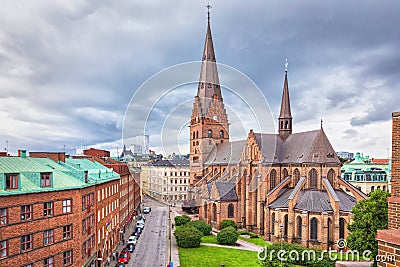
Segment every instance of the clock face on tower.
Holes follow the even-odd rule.
[[[213,118],[214,120],[218,120],[218,116],[216,115],[214,115]]]

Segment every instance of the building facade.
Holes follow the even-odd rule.
[[[347,181],[360,190],[366,194],[368,194],[373,191],[379,189],[386,192],[390,192],[389,181],[390,181],[391,173],[389,159],[384,160],[380,160],[376,162],[372,159],[371,161],[368,157],[364,157],[358,152],[352,162],[344,164],[341,169],[341,178]]]
[[[258,233],[268,240],[274,241],[279,239],[304,245],[324,248],[335,247],[336,241],[347,236],[347,225],[351,219],[350,211],[358,200],[367,198],[367,196],[349,183],[340,178],[341,164],[321,125],[321,129],[297,133],[293,133],[293,119],[291,112],[287,69],[285,73],[280,114],[278,120],[278,134],[256,133],[250,130],[247,139],[229,142],[229,124],[221,93],[209,20],[208,22],[198,89],[194,101],[190,125],[190,203],[198,208],[199,218],[218,228],[221,220],[232,219],[242,228]],[[340,188],[345,188],[351,192],[353,197]]]
[[[146,168],[145,168],[148,173],[148,195],[161,200],[176,203],[174,204],[179,204],[188,199],[188,188],[190,180],[190,175],[189,160],[182,158],[177,158],[169,160],[159,160],[152,163],[148,163]]]
[[[400,252],[399,254],[400,246],[400,112],[393,112],[392,115],[392,186],[391,197],[388,198],[388,230],[378,230],[376,238],[378,242],[378,251],[381,261],[378,262],[378,266],[387,267],[396,266],[400,266]]]

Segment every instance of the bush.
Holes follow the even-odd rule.
[[[178,246],[184,248],[191,248],[198,247],[200,246],[201,238],[204,235],[198,230],[192,226],[184,225],[186,226],[181,226],[176,229],[174,233],[177,243]]]
[[[187,223],[188,226],[192,226],[199,230],[204,235],[210,235],[212,230],[212,229],[211,225],[210,225],[205,222],[201,220],[195,220]]]
[[[250,232],[246,231],[240,231],[239,234],[242,235],[247,235],[251,238],[258,238],[259,236],[255,233]]]
[[[260,258],[264,258],[266,259],[260,260],[259,265],[263,267],[270,267],[281,266],[281,261],[279,257],[278,259],[278,254],[281,249],[287,252],[283,253],[279,253],[280,257],[284,258],[282,266],[288,267],[301,266],[307,266],[318,267],[322,266],[327,267],[335,267],[335,260],[329,259],[329,254],[318,249],[311,249],[303,247],[299,245],[291,244],[285,242],[281,243],[277,242],[268,247],[267,254],[261,253]],[[306,250],[315,252],[315,257],[308,258],[309,252],[302,253]],[[272,254],[272,261],[270,259]]]
[[[217,240],[219,244],[228,245],[235,245],[238,238],[239,234],[235,228],[231,226],[230,226],[221,230],[217,235]]]
[[[233,220],[223,220],[220,224],[220,230],[225,229],[223,228],[232,227],[236,229],[234,230],[237,230],[237,226]]]
[[[184,225],[190,221],[191,221],[191,218],[190,217],[186,215],[181,215],[183,216],[177,216],[174,218],[175,222],[175,225],[178,226]]]

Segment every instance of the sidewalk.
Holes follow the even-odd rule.
[[[136,223],[138,216],[139,215],[133,217],[135,218],[131,221],[131,222],[128,228],[126,228],[126,230],[123,236],[124,244],[122,244],[122,241],[119,242],[117,246],[111,253],[110,257],[111,261],[110,262],[110,266],[113,267],[118,263],[118,259],[113,260],[112,256],[112,252],[118,253],[118,254],[120,253],[122,249],[126,247],[126,240],[128,240],[132,233],[135,229],[136,227]]]
[[[172,231],[171,238],[171,259],[173,263],[173,267],[180,267],[180,264],[178,246],[175,237],[173,234],[175,227]],[[180,216],[180,213],[175,209],[180,207],[171,207],[171,221],[174,225],[175,223],[174,219],[175,217],[176,216]]]

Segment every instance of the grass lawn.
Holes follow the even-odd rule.
[[[270,244],[265,241],[264,240],[264,239],[260,237],[254,238],[246,238],[242,236],[239,236],[239,239],[246,241],[250,243],[252,243],[263,247],[268,246],[270,246]]]
[[[216,237],[217,236],[211,235],[206,235],[208,236],[204,236],[201,238],[201,242],[203,243],[207,243],[218,244]]]
[[[226,248],[203,246],[198,247],[200,248],[179,248],[180,266],[183,267],[197,267],[201,266],[208,267],[220,267],[222,263],[227,267],[239,267],[243,266],[250,267],[259,267],[257,256],[257,252],[234,249]]]

